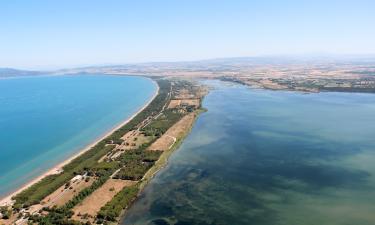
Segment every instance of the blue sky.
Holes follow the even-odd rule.
[[[153,0],[146,1],[138,0],[127,1],[99,0],[66,0],[60,1],[42,0],[1,0],[0,5],[0,67],[31,68],[50,68],[102,64],[130,63],[137,62],[194,60],[212,58],[250,56],[308,54],[375,54],[375,1],[355,0],[351,1],[319,0],[310,1],[274,0]]]

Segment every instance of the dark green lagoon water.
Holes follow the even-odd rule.
[[[167,167],[158,173],[126,215],[123,224],[174,224],[178,225],[193,224],[202,225],[206,224],[303,225],[375,225],[375,94],[335,93],[303,94],[292,92],[256,90],[241,86],[215,82],[209,82],[216,88],[204,99],[204,105],[209,111],[200,116],[191,133],[177,151],[173,154]]]

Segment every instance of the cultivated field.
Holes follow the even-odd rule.
[[[99,211],[101,207],[105,205],[109,201],[120,191],[126,186],[130,186],[136,183],[135,181],[122,180],[116,179],[110,179],[96,190],[81,203],[73,208],[74,214],[73,219],[81,221],[88,221],[93,222],[95,217]]]
[[[50,207],[55,206],[62,206],[70,200],[77,194],[82,190],[87,187],[91,186],[95,179],[91,177],[91,178],[86,181],[84,180],[86,179],[81,179],[74,182],[71,182],[69,186],[64,185],[42,200],[42,204],[41,204],[43,207],[48,206]]]
[[[169,106],[168,104],[168,108],[176,108],[181,104],[181,100],[171,100]]]
[[[123,150],[126,150],[135,149],[144,144],[150,141],[151,141],[152,137],[147,137],[138,130],[134,130],[129,132],[121,138],[125,141],[124,142],[119,148]]]
[[[187,106],[187,105],[196,107],[197,108],[198,108],[200,103],[200,99],[174,99],[176,100],[171,100],[169,105],[168,108],[178,108],[180,106],[185,106],[183,105]]]

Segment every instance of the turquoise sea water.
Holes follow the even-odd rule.
[[[199,117],[191,133],[180,147],[172,156],[167,167],[154,178],[128,212],[122,224],[155,224],[198,225],[215,224],[238,225],[246,224],[264,225],[375,225],[375,94],[337,93],[304,94],[292,92],[259,90],[250,89],[242,86],[211,82],[216,88],[205,98],[203,105],[209,110]]]
[[[156,85],[150,80],[142,77],[120,76],[78,75],[72,76],[58,76],[11,79],[0,79],[0,196],[6,194],[60,162],[67,158],[94,141],[139,110],[152,97],[156,90]]]

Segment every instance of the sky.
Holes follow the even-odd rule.
[[[375,1],[371,0],[308,0],[153,0],[124,0],[120,1],[110,0],[65,0],[61,1],[49,0],[0,0],[0,67],[7,67],[27,69],[44,68],[59,68],[81,66],[163,61],[185,61],[215,58],[278,55],[321,54],[375,54]]]

